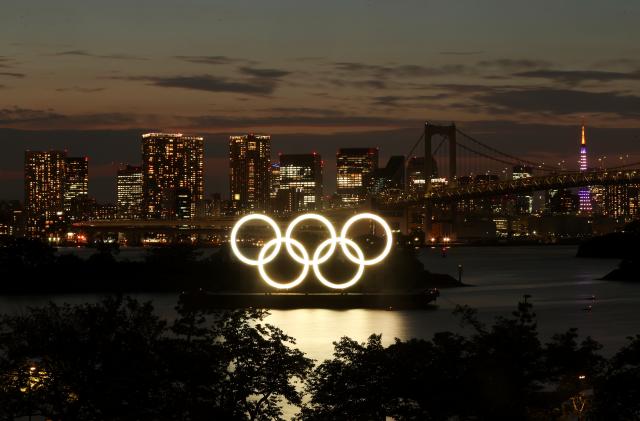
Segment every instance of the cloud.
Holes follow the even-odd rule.
[[[429,86],[430,89],[442,90],[460,95],[464,95],[469,94],[485,92],[492,92],[496,89],[505,87],[500,86],[498,87],[490,85],[474,84],[465,84],[445,83],[443,84],[434,84]]]
[[[98,54],[90,52],[86,50],[77,49],[75,50],[68,50],[59,52],[52,54],[55,56],[73,56],[93,58],[107,59],[124,60],[148,60],[148,58],[143,57],[134,55],[124,54]]]
[[[111,79],[137,81],[144,81],[153,86],[169,88],[177,88],[213,92],[221,92],[238,93],[261,96],[273,94],[278,84],[277,79],[265,78],[249,78],[241,80],[232,80],[228,78],[220,77],[205,74],[186,76],[181,75],[175,76],[146,76],[114,77]]]
[[[542,69],[516,73],[512,75],[518,77],[546,79],[571,85],[579,84],[588,81],[593,81],[606,82],[620,80],[640,80],[640,70],[632,72],[621,72],[594,70],[563,70]]]
[[[477,95],[473,98],[483,104],[495,107],[495,113],[531,112],[559,114],[563,115],[579,113],[605,113],[616,114],[623,117],[640,117],[640,96],[630,95],[617,92],[593,92],[565,89],[541,88],[529,88],[526,89],[498,90],[494,92]]]
[[[206,115],[186,118],[190,123],[191,128],[199,129],[254,128],[295,127],[341,127],[345,128],[356,127],[369,127],[386,128],[409,127],[415,126],[419,124],[418,120],[408,119],[401,119],[382,116],[340,115],[311,115],[304,113],[279,116],[257,117],[252,118],[250,117],[239,118],[211,115]]]
[[[610,59],[599,60],[593,63],[593,67],[597,68],[610,67],[637,68],[640,64],[640,60],[636,59],[624,58],[612,58]]]
[[[239,70],[243,74],[259,78],[271,79],[275,79],[283,77],[292,73],[284,70],[276,69],[264,69],[249,67],[240,67]]]
[[[6,56],[0,56],[0,68],[9,68],[14,66],[11,64],[13,61],[14,60]]]
[[[476,55],[484,53],[484,51],[478,50],[477,51],[474,50],[470,51],[442,51],[438,53],[442,55],[461,56]]]
[[[333,79],[329,79],[328,82],[333,85],[337,87],[346,87],[351,86],[356,88],[373,89],[386,89],[389,85],[383,80],[378,79],[358,80]]]
[[[18,107],[14,107],[12,108],[6,108],[0,109],[0,125],[9,125],[17,123],[49,121],[56,120],[64,117],[63,116],[50,110],[44,110],[30,109]]]
[[[543,60],[521,59],[494,59],[492,60],[485,60],[477,62],[477,66],[505,70],[531,69],[533,68],[548,67],[551,63]]]
[[[90,127],[95,128],[129,126],[139,123],[143,116],[133,114],[117,113],[92,113],[72,115],[68,115],[50,110],[31,109],[18,107],[0,109],[0,126],[9,127],[25,127],[37,129],[42,128],[67,128],[74,129]]]
[[[372,98],[372,103],[374,106],[395,107],[422,106],[424,106],[424,102],[434,101],[446,99],[450,97],[450,94],[446,93],[438,93],[440,94],[428,95],[421,95],[399,96],[395,95],[377,96]]]
[[[99,88],[85,88],[77,86],[73,86],[71,87],[61,88],[57,88],[56,91],[59,92],[70,92],[87,93],[91,93],[100,92],[105,90],[105,88],[97,87]]]
[[[243,63],[246,64],[253,64],[257,63],[251,60],[237,58],[233,58],[228,56],[222,55],[178,55],[173,58],[192,63],[215,65],[227,65]]]
[[[336,116],[340,116],[344,115],[344,112],[334,109],[321,108],[307,107],[273,107],[268,109],[263,109],[262,111],[270,113],[290,115],[303,115]]]
[[[411,64],[383,66],[358,62],[334,62],[334,68],[339,72],[350,74],[358,74],[356,75],[369,74],[382,79],[393,77],[429,77],[467,73],[471,71],[467,66],[458,64],[443,65],[434,67]]]
[[[26,75],[24,73],[12,72],[0,72],[0,76],[4,76],[18,78],[24,78]]]

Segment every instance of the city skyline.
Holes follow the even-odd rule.
[[[0,198],[17,198],[21,190],[20,159],[24,149],[68,149],[92,158],[93,195],[104,201],[115,201],[113,174],[121,162],[135,162],[138,135],[153,130],[196,133],[205,137],[206,184],[208,192],[224,191],[224,173],[218,170],[226,155],[226,137],[234,133],[265,132],[273,136],[273,152],[308,153],[308,141],[321,156],[329,156],[339,147],[381,147],[381,161],[405,153],[425,121],[453,122],[504,150],[539,161],[573,160],[574,130],[583,116],[590,128],[590,154],[614,156],[619,150],[638,155],[640,95],[639,56],[637,20],[640,6],[627,2],[611,2],[604,8],[592,1],[518,5],[494,2],[451,5],[445,2],[389,4],[382,2],[326,2],[321,6],[279,1],[273,8],[251,0],[232,4],[194,1],[176,4],[164,1],[88,5],[72,1],[52,9],[46,1],[7,2],[3,5],[0,68],[0,140],[10,149],[0,157]],[[181,36],[173,37],[161,29],[169,25]],[[336,171],[329,159],[325,174]]]

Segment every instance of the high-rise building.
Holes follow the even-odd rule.
[[[87,206],[88,202],[88,165],[89,161],[88,157],[67,157],[65,160],[65,175],[64,198],[64,209],[65,215],[70,221],[74,221],[84,219],[88,216],[89,210]]]
[[[515,209],[516,213],[521,214],[531,214],[533,211],[533,196],[530,194],[526,195],[515,195]],[[520,166],[514,166],[512,170],[512,179],[515,180],[526,178],[529,178],[533,176],[533,167],[518,165]]]
[[[378,168],[369,175],[367,184],[372,194],[377,195],[394,194],[398,194],[404,190],[405,186],[405,161],[404,156],[392,156],[388,161],[386,166],[382,168]]]
[[[575,215],[575,213],[579,211],[579,207],[580,203],[579,196],[566,189],[561,189],[557,190],[548,190],[546,194],[545,205],[545,213],[550,214],[554,214]]]
[[[275,199],[277,195],[280,188],[280,162],[273,162],[270,167],[270,198],[271,200]]]
[[[189,218],[195,217],[198,204],[204,200],[203,153],[203,138],[198,136],[190,136],[179,133],[147,133],[142,135],[143,183],[143,212],[145,217],[149,219],[172,219],[185,216],[185,210],[177,207],[185,207],[184,192],[188,190],[189,210]]]
[[[117,205],[110,203],[98,203],[94,201],[96,200],[91,200],[92,205],[91,216],[91,220],[113,220],[117,218]]]
[[[414,156],[409,159],[407,163],[406,177],[407,183],[406,189],[409,194],[417,195],[421,195],[425,193],[426,185],[426,179],[424,175],[425,169],[425,164],[424,157],[416,157]],[[431,177],[432,179],[438,177],[437,162],[432,158],[432,167],[433,171]]]
[[[604,215],[616,218],[623,218],[630,219],[640,217],[640,185],[634,184],[629,185],[612,185],[603,187],[603,201],[602,212]]]
[[[24,209],[19,200],[12,200],[10,201],[0,201],[0,235],[6,235],[18,237],[24,235],[24,223],[23,219],[24,213]]]
[[[364,201],[367,196],[367,182],[369,174],[378,168],[378,148],[340,148],[337,154],[337,193],[343,203],[356,203]]]
[[[248,135],[230,136],[229,141],[229,165],[230,197],[236,212],[256,210],[263,211],[268,209],[270,200],[271,136],[265,135],[246,134]]]
[[[64,210],[65,166],[66,151],[26,151],[24,172],[25,182],[25,203],[27,236],[43,236],[48,229],[63,218]]]
[[[581,214],[590,214],[592,211],[592,207],[591,192],[590,187],[581,187],[579,190],[579,210]],[[587,171],[588,167],[587,150],[586,143],[585,127],[583,123],[581,130],[580,153],[579,167],[581,172]]]
[[[118,170],[117,177],[117,214],[119,219],[142,219],[143,193],[143,172],[142,167],[127,165],[125,167]]]
[[[286,197],[284,212],[293,212],[305,210],[320,210],[322,206],[323,183],[322,178],[322,161],[319,154],[314,153],[310,154],[286,154],[280,155],[280,163],[279,167],[280,179],[278,197]]]

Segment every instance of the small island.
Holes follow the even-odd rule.
[[[172,293],[197,296],[200,303],[207,295],[214,306],[225,301],[226,306],[254,302],[259,306],[264,302],[278,302],[277,298],[262,298],[266,295],[273,296],[284,291],[276,291],[261,280],[256,267],[244,265],[234,257],[228,245],[220,247],[207,257],[202,257],[202,250],[191,246],[177,245],[147,249],[143,258],[135,261],[118,258],[119,248],[111,244],[97,244],[95,253],[84,260],[74,254],[58,254],[55,248],[39,241],[9,238],[2,240],[0,248],[0,273],[4,282],[0,283],[0,294],[122,293]],[[285,292],[297,297],[288,301],[301,303],[309,300],[307,295],[350,295],[343,306],[367,307],[358,296],[391,297],[388,305],[386,300],[378,298],[374,307],[411,307],[412,297],[417,297],[420,303],[433,301],[438,296],[437,289],[462,286],[457,280],[450,275],[429,273],[418,259],[416,249],[397,245],[382,264],[367,267],[361,280],[346,290],[329,290],[318,282],[311,271],[304,283]],[[325,276],[342,281],[352,277],[356,266],[342,258],[332,258],[322,267]],[[266,267],[274,279],[291,279],[297,276],[300,266],[287,261],[285,252]],[[361,241],[366,253],[375,254],[376,240]],[[283,308],[292,307],[287,303],[275,306]]]
[[[603,280],[640,282],[640,221],[633,221],[625,226],[621,231],[591,238],[580,245],[577,255],[578,257],[599,258],[618,258],[622,260],[618,268],[603,276]]]

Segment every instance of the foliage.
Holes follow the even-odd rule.
[[[300,404],[300,393],[295,387],[295,381],[302,380],[312,363],[299,350],[291,348],[295,341],[276,328],[261,322],[265,315],[263,311],[240,311],[206,314],[177,307],[180,315],[173,325],[169,326],[155,314],[151,304],[112,296],[98,303],[75,306],[51,304],[42,308],[32,308],[23,315],[3,316],[0,322],[0,419],[10,419],[31,414],[40,414],[54,420],[205,420],[213,416],[233,420],[282,419],[281,402]]]
[[[466,326],[472,327],[474,333],[468,338],[449,332],[438,333],[430,340],[396,341],[385,349],[379,335],[373,335],[363,344],[344,337],[335,344],[334,357],[321,363],[308,378],[307,391],[310,399],[298,416],[300,420],[353,419],[384,420],[387,416],[397,420],[446,420],[450,419],[499,420],[529,419],[534,420],[560,419],[572,398],[586,396],[586,392],[602,379],[606,362],[598,353],[600,345],[589,337],[578,344],[575,328],[554,336],[549,343],[543,345],[539,340],[535,314],[530,303],[521,302],[511,317],[499,317],[490,328],[480,322],[475,311],[465,307],[458,308],[456,312]],[[632,369],[625,369],[621,376],[637,376],[640,357],[630,346],[625,355],[613,359],[627,362],[631,353],[637,358]],[[629,393],[617,400],[633,407],[633,394]],[[608,416],[594,419],[611,419],[611,412],[604,411]],[[588,402],[588,410],[597,404]]]
[[[16,239],[9,237],[0,240],[0,279],[26,278],[29,282],[0,282],[0,292],[7,294],[90,292],[104,293],[207,291],[268,292],[272,289],[261,281],[256,268],[239,263],[226,244],[205,259],[201,255],[201,251],[191,245],[176,245],[147,249],[143,261],[131,261],[117,258],[118,248],[112,244],[96,243],[96,252],[86,259],[82,259],[72,254],[57,254],[54,248],[37,240]],[[368,268],[365,272],[364,279],[350,290],[355,292],[424,290],[434,287],[457,286],[457,281],[447,275],[433,275],[425,271],[414,250],[396,247],[383,265]],[[335,258],[324,264],[322,269],[324,274],[333,279],[350,279],[358,267],[344,258]],[[285,251],[276,260],[268,265],[267,270],[276,279],[293,279],[301,268],[298,264],[292,264]],[[362,238],[362,246],[368,256],[378,254],[382,243],[376,238]],[[296,288],[296,292],[309,292],[326,291],[326,287],[311,279]],[[300,236],[302,241],[316,243],[320,240],[309,233]]]
[[[545,344],[540,340],[533,306],[524,300],[509,317],[498,317],[490,326],[480,321],[476,310],[461,306],[455,311],[464,326],[472,329],[468,335],[442,331],[429,339],[397,340],[385,347],[380,335],[371,335],[364,343],[345,337],[334,343],[334,356],[316,366],[295,347],[295,340],[279,329],[263,322],[267,312],[255,309],[224,312],[203,312],[181,302],[177,306],[178,317],[170,324],[156,316],[151,304],[117,296],[109,297],[97,303],[72,306],[51,304],[16,315],[0,316],[0,419],[9,420],[30,415],[41,415],[55,421],[80,419],[85,420],[273,420],[284,419],[283,409],[286,405],[301,407],[297,420],[452,420],[563,420],[570,419],[611,420],[635,420],[640,418],[640,336],[634,337],[609,360],[599,355],[601,345],[589,337],[580,340],[576,328],[552,336]]]

